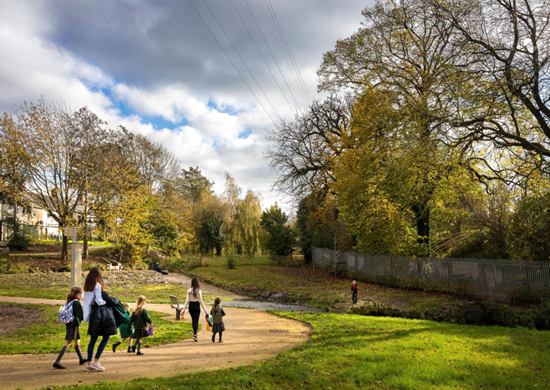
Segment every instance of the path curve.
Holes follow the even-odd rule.
[[[2,389],[33,389],[50,386],[92,384],[101,381],[127,381],[141,377],[168,377],[188,373],[226,368],[252,364],[269,359],[308,340],[310,336],[310,327],[297,321],[279,317],[260,310],[231,308],[226,307],[224,343],[212,343],[209,334],[205,333],[204,317],[201,318],[201,329],[198,344],[190,339],[172,344],[143,349],[145,356],[127,354],[123,348],[115,354],[110,350],[111,342],[101,358],[102,365],[106,368],[105,372],[84,373],[83,366],[78,366],[77,357],[72,347],[61,362],[67,367],[66,371],[53,369],[52,365],[56,358],[57,354],[13,355],[0,355],[0,380]],[[0,302],[61,305],[65,301],[55,300],[0,296]],[[148,304],[147,308],[153,311],[174,315],[174,310],[167,304]],[[64,334],[60,329],[59,344],[61,349]],[[82,344],[87,347],[88,336],[83,335]],[[274,329],[288,331],[287,333],[269,331]],[[190,317],[187,312],[184,322],[190,322]]]

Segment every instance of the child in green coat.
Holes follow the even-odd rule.
[[[130,305],[127,303],[123,303],[122,305],[125,310],[126,319],[124,323],[120,325],[119,329],[120,333],[121,340],[113,344],[112,348],[113,352],[116,352],[116,348],[129,339],[129,343],[127,352],[132,354],[132,345],[131,338],[133,331],[133,326],[131,322],[131,318],[129,313],[130,311]]]
[[[212,342],[215,342],[215,337],[216,333],[219,333],[219,342],[222,343],[222,334],[225,329],[223,318],[225,316],[225,312],[221,305],[221,300],[218,296],[215,300],[215,304],[210,313],[213,318],[212,338]]]
[[[138,297],[135,309],[131,317],[131,324],[133,324],[135,329],[132,335],[132,339],[136,339],[136,343],[132,347],[132,353],[137,349],[137,355],[143,355],[144,353],[140,351],[142,344],[143,338],[148,337],[148,324],[152,324],[152,321],[148,314],[147,310],[144,308],[146,297],[142,295]]]

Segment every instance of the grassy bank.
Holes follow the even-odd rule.
[[[40,311],[40,319],[38,322],[20,329],[13,333],[6,335],[0,337],[0,355],[17,354],[57,353],[64,343],[65,331],[65,326],[58,321],[58,306],[44,305],[35,305],[19,304],[16,306]],[[143,345],[147,347],[172,343],[190,338],[192,329],[191,324],[180,322],[173,322],[162,319],[168,316],[163,313],[153,312],[149,312],[155,328],[155,335],[144,339]],[[80,327],[81,341],[84,350],[87,346],[88,336],[86,336],[88,324],[84,324]],[[112,336],[109,345],[121,339],[118,336]],[[72,349],[74,351],[74,343]]]
[[[519,389],[548,388],[550,384],[550,368],[546,363],[550,355],[550,332],[494,327],[463,326],[425,321],[320,313],[285,313],[284,316],[307,322],[312,326],[312,339],[303,345],[261,364],[232,369],[177,376],[170,378],[141,379],[128,383],[103,383],[90,386],[78,386],[82,389],[156,389],[160,390],[187,387],[195,389],[238,389],[243,388],[266,389],[337,389],[344,388],[412,390],[417,389]]]
[[[309,268],[294,268],[274,266],[254,266],[239,266],[235,269],[219,266],[199,267],[192,270],[191,272],[204,278],[240,291],[254,295],[268,292],[280,291],[287,295],[287,300],[293,303],[307,304],[324,309],[334,306],[338,302],[351,302],[350,279],[336,278],[321,271],[314,271]],[[449,295],[398,289],[359,282],[359,299],[368,298],[390,304],[394,307],[411,310],[424,311],[448,303],[456,302],[458,299]]]
[[[15,274],[13,275],[0,275],[0,295],[35,298],[50,299],[66,299],[67,294],[70,289],[70,279],[66,278],[61,278],[51,282],[47,280],[41,281],[42,274],[27,274],[19,275]],[[148,284],[113,286],[106,285],[106,290],[110,295],[119,299],[125,302],[136,302],[138,295],[145,295],[149,303],[170,303],[169,294],[175,295],[184,300],[188,286],[176,285],[152,285]],[[203,298],[205,302],[213,302],[216,297],[211,294],[204,293]],[[233,300],[228,297],[221,298],[226,301]]]

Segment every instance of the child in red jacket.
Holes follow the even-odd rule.
[[[353,280],[351,288],[352,294],[352,300],[354,304],[358,304],[357,303],[358,287],[356,282],[357,281]]]

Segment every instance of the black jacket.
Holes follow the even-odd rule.
[[[126,319],[125,313],[120,312],[118,308],[117,307],[120,303],[119,299],[112,297],[109,296],[107,292],[103,291],[102,292],[102,297],[106,302],[108,307],[112,308],[114,318],[116,323],[116,328],[120,327],[120,325],[124,323]]]
[[[109,306],[109,300],[106,300],[108,303],[105,305],[99,306],[95,303],[91,306],[91,310],[89,320],[88,335],[93,336],[109,336],[117,334],[117,327],[115,319],[113,312],[113,307]],[[109,297],[104,291],[102,294],[105,300],[105,295],[110,299],[114,299]]]

